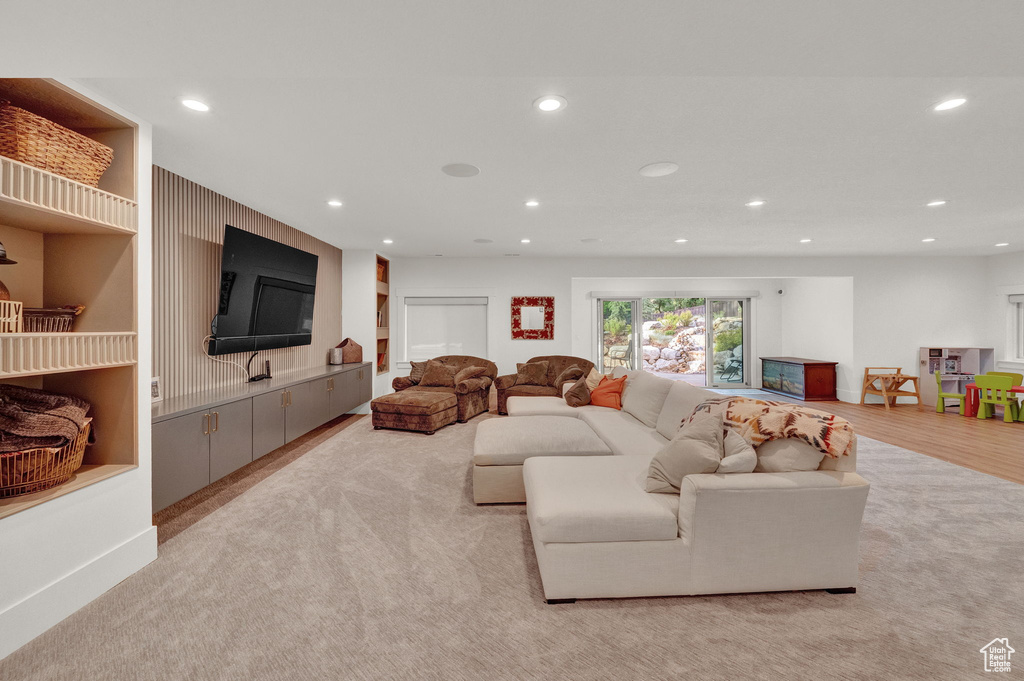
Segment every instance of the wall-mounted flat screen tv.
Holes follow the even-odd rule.
[[[211,339],[207,349],[210,355],[255,351],[311,344],[318,256],[228,225],[225,231],[217,313],[211,323]]]

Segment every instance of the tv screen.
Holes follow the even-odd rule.
[[[308,345],[312,342],[313,315],[318,256],[227,225],[225,229],[218,310],[211,324],[211,340],[207,349],[210,355],[255,351],[275,348]]]

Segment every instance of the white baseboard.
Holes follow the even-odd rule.
[[[855,391],[847,390],[837,390],[837,397],[839,401],[850,403],[859,403],[860,399],[860,393]]]
[[[157,558],[157,527],[150,528],[117,547],[101,555],[58,580],[0,613],[0,659],[5,657],[75,612]]]

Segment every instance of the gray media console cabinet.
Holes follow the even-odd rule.
[[[372,372],[370,362],[295,372],[261,382],[227,387],[166,400],[153,406],[153,511],[159,511],[291,441],[369,401],[372,397]]]

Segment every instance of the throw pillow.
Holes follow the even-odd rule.
[[[580,378],[584,372],[578,365],[571,365],[562,371],[556,378],[554,384],[556,387],[560,387],[566,382],[574,381]]]
[[[419,384],[424,387],[455,387],[454,373],[451,367],[434,360],[429,360],[427,364]]]
[[[668,394],[674,382],[668,379],[656,376],[646,371],[637,371],[628,381],[628,389],[624,391],[622,402],[623,409],[649,428],[655,428],[661,411],[664,405]]]
[[[569,389],[565,394],[566,403],[570,406],[575,408],[586,405],[591,403],[591,393],[587,383],[587,377],[581,376]]]
[[[548,385],[547,381],[548,361],[537,361],[539,362],[521,363],[517,363],[517,376],[515,385],[533,385],[544,386]]]
[[[721,415],[702,415],[679,430],[675,437],[660,450],[651,461],[646,481],[646,491],[658,493],[678,494],[684,477],[692,474],[715,473],[721,462],[723,447],[723,425]]]
[[[764,442],[756,448],[757,462],[755,472],[780,472],[813,471],[818,469],[825,454],[805,441],[794,438],[785,438]]]
[[[411,366],[411,370],[409,378],[414,384],[419,384],[422,378],[427,365],[426,361],[418,362],[414,361],[410,362]]]
[[[628,377],[624,376],[617,379],[613,379],[606,377],[603,378],[597,388],[590,392],[590,403],[596,406],[603,406],[621,410],[621,400],[622,392]]]
[[[723,444],[723,456],[716,472],[721,473],[750,473],[754,471],[757,464],[757,455],[753,447],[736,431],[726,428]]]
[[[457,385],[468,379],[479,377],[486,372],[486,368],[477,366],[469,366],[457,372],[454,377],[454,384]]]
[[[597,388],[604,376],[593,367],[586,378],[588,390],[592,391]]]

